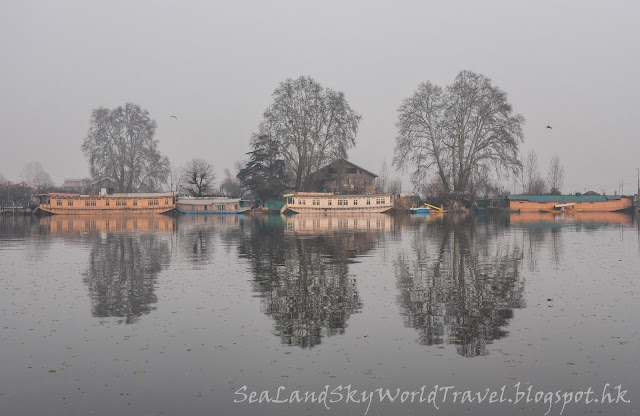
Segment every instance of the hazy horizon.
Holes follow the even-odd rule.
[[[158,125],[159,150],[177,166],[197,156],[214,164],[219,184],[225,168],[233,170],[234,161],[245,159],[251,134],[255,132],[278,84],[288,78],[309,75],[325,87],[344,92],[352,108],[362,115],[356,147],[348,152],[350,161],[377,173],[384,158],[390,165],[396,134],[396,112],[403,99],[411,95],[422,81],[444,85],[451,83],[460,70],[468,69],[486,76],[506,94],[515,111],[526,117],[522,155],[531,149],[537,150],[543,176],[554,153],[558,154],[566,172],[564,192],[600,191],[614,193],[624,181],[624,193],[635,192],[640,142],[634,135],[640,130],[637,99],[640,88],[635,80],[640,60],[636,42],[640,4],[628,0],[614,3],[590,2],[409,2],[393,3],[361,1],[312,3],[288,1],[231,3],[193,2],[60,2],[6,3],[0,19],[0,43],[4,56],[0,79],[1,133],[0,174],[17,181],[26,162],[39,160],[57,185],[67,178],[88,177],[88,164],[79,147],[88,130],[91,111],[98,106],[113,108],[132,101],[148,111]],[[403,192],[410,184],[404,174]]]

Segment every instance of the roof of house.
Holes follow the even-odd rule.
[[[610,200],[620,200],[622,196],[616,195],[507,195],[507,199],[511,201],[526,201],[544,203],[560,203],[583,202],[602,202]]]
[[[345,159],[339,159],[321,168],[322,169],[328,168],[330,166],[338,162],[342,162],[346,163],[355,168],[361,170],[361,171],[370,175],[374,177],[378,177],[379,176],[375,174],[351,162]]]
[[[78,179],[76,178],[65,178],[62,187],[68,187],[85,186],[91,183],[91,179],[87,178]]]

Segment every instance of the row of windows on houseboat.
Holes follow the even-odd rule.
[[[128,199],[115,199],[115,206],[121,207],[128,205]],[[160,201],[156,198],[157,199],[147,199],[147,206],[159,206]],[[84,207],[96,207],[96,200],[84,200]],[[74,206],[74,200],[68,198],[67,202],[67,206]],[[56,203],[57,206],[63,206],[63,200],[57,198]],[[138,206],[138,200],[133,198],[132,206]],[[105,206],[111,206],[111,200],[107,199],[105,202]],[[170,200],[166,199],[164,201],[164,205],[168,205]]]
[[[239,205],[237,204],[234,205],[233,208],[227,206],[223,204],[219,204],[221,205],[217,205],[217,210],[222,211],[235,209],[235,210],[239,209]],[[204,210],[206,211],[211,209],[215,209],[216,205],[205,205],[201,206],[197,206],[200,207],[195,209],[197,210]]]
[[[359,204],[366,205],[372,205],[372,199],[369,198],[365,200],[359,199],[337,199],[337,206],[358,206]],[[375,198],[375,204],[378,205],[385,204],[385,197]],[[310,203],[314,206],[321,206],[321,199],[312,199]],[[307,199],[300,198],[299,201],[299,205],[307,205]],[[326,205],[331,207],[333,204],[333,199],[328,199]],[[295,198],[291,198],[291,204],[294,205],[295,203]]]

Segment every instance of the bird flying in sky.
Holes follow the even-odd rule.
[[[170,117],[170,118],[174,118],[177,119],[177,116],[173,115],[171,116]]]
[[[548,125],[545,127],[548,129],[552,129],[552,127]]]

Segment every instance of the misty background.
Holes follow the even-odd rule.
[[[362,116],[356,146],[349,151],[349,160],[377,174],[384,159],[391,164],[395,142],[397,110],[403,99],[413,94],[419,83],[428,80],[445,87],[463,69],[483,74],[506,93],[515,111],[526,118],[521,156],[535,148],[543,175],[552,156],[557,153],[566,171],[564,192],[604,191],[632,193],[636,192],[640,133],[638,20],[640,3],[629,1],[576,1],[389,2],[363,1],[250,1],[244,2],[72,1],[4,2],[0,20],[0,109],[0,175],[19,182],[22,170],[29,161],[40,161],[57,185],[67,178],[89,177],[88,164],[79,147],[88,130],[91,110],[102,105],[111,109],[131,101],[148,110],[158,126],[159,149],[176,167],[197,156],[214,164],[218,183],[226,167],[234,171],[234,161],[246,159],[251,134],[256,131],[275,88],[285,79],[309,75],[322,85],[343,92],[352,108]],[[411,191],[407,173],[403,177],[403,192]],[[511,179],[509,190],[521,192]]]

